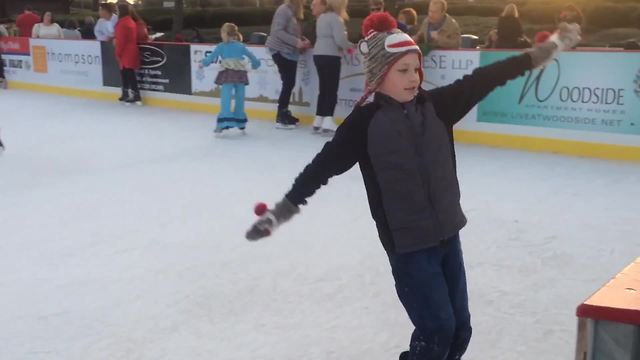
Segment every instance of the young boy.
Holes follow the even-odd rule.
[[[250,240],[256,240],[269,235],[273,229],[298,213],[301,205],[332,177],[343,173],[359,162],[367,193],[371,212],[390,262],[398,296],[415,327],[410,343],[410,349],[400,355],[400,360],[460,360],[471,338],[471,329],[466,280],[459,233],[467,222],[461,208],[453,139],[453,126],[484,97],[497,87],[552,59],[558,47],[557,43],[546,42],[523,54],[480,68],[450,85],[428,91],[422,90],[422,55],[419,48],[409,36],[396,29],[396,21],[387,14],[372,14],[363,22],[363,33],[368,35],[358,44],[365,61],[367,91],[360,103],[374,93],[373,102],[357,106],[337,130],[335,136],[300,174],[285,197],[254,224],[245,236]],[[558,34],[562,45],[569,48],[579,42],[579,27],[572,28],[563,23]]]

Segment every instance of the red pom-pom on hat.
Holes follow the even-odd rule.
[[[397,27],[397,21],[389,13],[385,12],[377,12],[379,13],[374,13],[366,17],[362,25],[362,33],[365,37],[369,35],[372,31],[377,32],[387,32],[391,31]]]

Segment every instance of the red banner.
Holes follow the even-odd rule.
[[[14,55],[30,55],[29,38],[23,37],[2,37],[0,40],[0,50],[3,54]]]

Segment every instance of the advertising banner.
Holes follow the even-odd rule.
[[[0,51],[2,54],[2,62],[4,66],[5,73],[5,77],[10,80],[24,80],[27,75],[31,72],[32,65],[31,60],[31,54],[29,44],[29,38],[15,37],[0,37]]]
[[[364,58],[356,50],[352,55],[345,54],[342,58],[340,80],[338,92],[338,101],[336,107],[335,116],[338,118],[346,118],[365,92]],[[313,75],[317,78],[317,74]],[[316,72],[314,67],[314,73]],[[314,98],[314,104],[316,103]]]
[[[190,95],[192,90],[190,71],[188,64],[190,63],[190,44],[159,43],[139,44],[141,67],[137,72],[137,76],[140,89],[159,92]],[[121,87],[121,81],[120,69],[116,59],[114,45],[102,41],[101,48],[104,65],[102,70],[104,81],[104,86],[113,87]]]
[[[633,135],[640,135],[640,53],[632,52],[627,53],[617,52],[604,54],[598,53],[568,52],[563,54],[543,68],[529,72],[524,76],[509,82],[503,87],[497,89],[481,102],[478,109],[477,122],[518,125]],[[483,52],[481,56],[481,65],[489,64],[514,54],[503,52]]]
[[[249,49],[261,62],[260,69],[252,70],[248,61],[246,66],[248,70],[249,84],[246,88],[246,101],[267,104],[277,104],[282,82],[276,65],[266,47],[249,47]],[[200,70],[199,63],[216,48],[211,45],[195,45],[191,46],[191,72],[192,94],[198,96],[220,98],[220,87],[214,83],[220,67],[218,62]],[[315,74],[311,54],[307,52],[301,56],[298,65],[296,80],[296,84],[293,90],[290,104],[297,107],[310,108],[315,105],[315,96],[317,96],[317,85],[314,90]]]
[[[95,89],[100,87],[102,83],[102,61],[99,43],[94,41],[64,40],[30,39],[31,65],[30,72],[20,79],[29,82],[34,82],[51,85],[75,88]]]
[[[428,90],[450,84],[468,74],[480,66],[480,51],[436,51],[429,52],[423,59],[423,66],[425,77],[423,87]]]

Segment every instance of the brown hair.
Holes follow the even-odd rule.
[[[127,3],[121,3],[117,4],[118,13],[118,17],[120,18],[128,16],[130,16],[130,12],[131,6]]]
[[[106,11],[111,14],[113,14],[115,10],[114,5],[115,4],[109,3],[104,3],[104,2],[99,5],[99,6],[102,10]]]
[[[399,11],[398,16],[402,15],[405,17],[406,21],[406,25],[413,26],[417,25],[417,17],[418,19],[417,12],[412,8],[406,8]]]
[[[136,22],[138,22],[142,20],[142,19],[133,6],[129,8],[129,13],[132,19]]]

